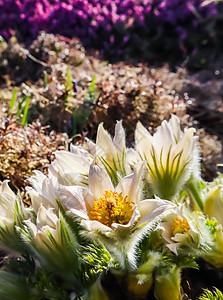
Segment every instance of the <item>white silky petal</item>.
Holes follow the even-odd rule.
[[[189,128],[184,134],[183,138],[182,138],[176,146],[175,150],[174,151],[173,156],[175,156],[176,155],[182,151],[181,161],[182,163],[187,161],[189,156],[191,155],[194,145],[194,137],[193,137],[195,129],[193,128]]]
[[[78,185],[83,186],[87,184],[88,182],[87,177],[85,176],[83,176],[76,172],[65,173],[59,172],[58,175],[58,183],[62,185],[69,186]]]
[[[84,142],[84,147],[92,156],[96,156],[96,145],[93,141],[89,140],[88,140]]]
[[[32,175],[28,180],[28,182],[32,185],[33,189],[35,189],[36,192],[41,193],[42,191],[42,185],[44,181],[45,180],[47,179],[46,175],[45,175],[41,172],[37,170],[35,170],[32,172],[36,175]],[[27,190],[30,190],[29,186],[28,188],[27,186]]]
[[[174,137],[178,143],[178,141],[179,141],[182,135],[182,132],[180,126],[180,121],[178,117],[176,115],[172,114],[170,119],[169,122],[170,125],[173,132]]]
[[[167,158],[170,148],[173,148],[175,147],[176,143],[175,139],[174,138],[173,133],[170,126],[165,119],[161,124],[162,125],[157,128],[157,132],[154,134],[153,139],[153,145],[155,149],[159,160],[160,160],[161,150],[162,152],[162,163],[164,167],[166,164]],[[172,152],[174,150],[173,149],[170,151]]]
[[[113,223],[111,226],[112,229],[116,231],[121,231],[131,227],[139,220],[140,216],[141,216],[138,208],[137,205],[136,205],[133,210],[133,213],[131,218],[129,222],[127,223],[129,224],[123,225],[124,224]]]
[[[33,189],[30,189],[29,191],[29,195],[31,199],[32,205],[32,207],[36,213],[37,213],[41,205],[41,204],[46,208],[51,208],[49,207],[58,208],[57,204],[55,200],[55,198],[53,202],[51,202],[40,194]]]
[[[16,196],[9,186],[8,184],[9,180],[4,180],[2,183],[1,187],[0,185],[0,194],[1,192],[6,194],[15,199],[16,197]]]
[[[131,175],[126,176],[119,181],[118,185],[115,190],[118,193],[122,193],[122,194],[124,198],[127,194],[128,195],[128,199],[129,201],[134,203],[138,203],[138,197],[139,199],[138,190],[138,183],[136,175],[133,174],[135,173],[129,174]]]
[[[82,146],[78,146],[71,144],[70,147],[70,152],[74,154],[83,156],[88,157],[89,157],[89,152],[85,150]]]
[[[173,252],[177,255],[178,255],[177,248],[178,248],[180,244],[178,243],[173,243],[165,245]]]
[[[82,210],[80,210],[72,208],[73,209],[69,209],[67,212],[68,215],[73,214],[76,216],[81,218],[82,219],[87,219],[89,218],[87,213]]]
[[[144,162],[140,162],[142,163],[136,164],[134,169],[134,173],[131,174],[121,179],[118,185],[115,190],[119,193],[123,193],[122,194],[124,198],[127,194],[128,196],[128,200],[136,204],[139,202],[140,194],[140,178],[139,178],[142,173],[143,168],[144,166]]]
[[[106,160],[110,160],[115,157],[116,157],[116,150],[111,137],[109,133],[103,128],[103,123],[99,124],[97,133],[96,142],[96,154],[97,156],[101,156]]]
[[[173,238],[172,236],[172,240],[175,242],[179,242],[178,243],[182,244],[182,242],[186,240],[188,236],[189,234],[190,236],[191,231],[190,229],[187,233],[181,234],[183,233],[177,233]]]
[[[138,207],[141,215],[140,224],[148,221],[160,215],[166,211],[167,210],[171,209],[175,209],[176,205],[170,201],[166,200],[151,199],[147,199],[140,202],[139,201]]]
[[[139,122],[138,121],[137,126],[135,132],[136,149],[140,154],[142,157],[143,159],[145,154],[146,156],[146,158],[150,156],[150,154],[152,147],[152,142],[153,138],[152,137],[146,128]]]
[[[41,227],[47,225],[48,225],[52,228],[56,228],[56,224],[58,220],[58,218],[54,212],[54,209],[52,208],[47,209],[43,206],[41,205],[37,214],[37,225]]]
[[[115,135],[113,141],[115,147],[121,154],[123,153],[123,149],[125,149],[125,133],[124,129],[122,125],[122,121],[117,121],[115,128]]]
[[[27,225],[27,226],[31,232],[31,234],[35,237],[37,234],[37,226],[33,223],[32,223],[30,219],[22,221]]]
[[[105,169],[97,164],[95,161],[93,161],[90,167],[89,176],[89,189],[94,196],[97,200],[101,197],[102,197],[105,191],[108,190],[114,190],[114,188],[110,178]]]
[[[74,209],[81,212],[83,214],[87,217],[87,209],[85,199],[86,199],[89,192],[88,189],[78,186],[61,186],[59,190],[58,198],[65,206],[68,210]]]
[[[43,181],[42,188],[42,193],[41,191],[42,196],[46,199],[51,203],[55,203],[56,194],[55,194],[57,187],[53,186],[52,182],[47,178]]]
[[[83,174],[87,174],[89,171],[89,169],[91,161],[90,159],[82,155],[75,154],[67,151],[61,150],[59,150],[54,153],[58,164],[59,164],[65,173],[72,172],[77,172]]]
[[[88,231],[98,231],[106,233],[107,232],[112,232],[113,230],[109,227],[97,221],[86,220],[82,220],[81,223],[81,225],[85,227]]]
[[[131,148],[127,148],[126,151],[126,161],[127,165],[133,166],[135,164],[141,161],[140,157],[138,153],[135,149]]]

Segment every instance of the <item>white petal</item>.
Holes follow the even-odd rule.
[[[173,252],[177,255],[178,255],[177,249],[180,244],[178,243],[173,243],[165,245]]]
[[[96,156],[96,145],[93,141],[89,140],[87,140],[86,142],[85,140],[84,146],[86,150],[87,148],[87,150],[92,156]]]
[[[60,188],[58,197],[59,199],[65,206],[68,210],[75,209],[73,210],[81,211],[81,214],[84,214],[87,219],[87,209],[85,199],[86,199],[89,192],[88,189],[78,186],[61,186]]]
[[[58,219],[58,218],[54,212],[54,209],[52,208],[47,209],[43,206],[41,205],[37,214],[37,225],[42,227],[43,226],[48,225],[53,228],[56,228],[56,223]]]
[[[135,166],[134,171],[135,172],[121,179],[118,185],[115,190],[119,193],[122,193],[123,197],[125,197],[127,195],[130,202],[137,203],[139,202],[140,194],[140,179],[139,177],[142,172],[143,166],[144,168],[144,163],[139,163],[139,164]]]
[[[57,162],[61,167],[65,173],[72,172],[77,172],[83,174],[87,174],[89,170],[89,167],[91,162],[87,157],[69,152],[68,151],[60,150],[61,151],[57,151],[53,154],[55,154]]]
[[[152,219],[160,215],[166,211],[166,210],[173,209],[177,206],[176,205],[170,201],[166,200],[151,199],[147,199],[142,201],[138,204],[138,206],[141,216],[140,223],[143,223]]]
[[[173,133],[170,126],[167,122],[168,121],[164,120],[161,125],[157,128],[157,132],[154,134],[153,139],[153,144],[158,156],[158,157],[160,161],[161,150],[162,152],[162,163],[164,167],[166,165],[167,157],[171,147],[175,147],[176,143],[175,139],[174,138]],[[172,148],[171,153],[173,150]]]
[[[48,178],[41,172],[37,170],[35,170],[32,172],[36,175],[32,175],[28,180],[28,181],[37,192],[40,193],[42,192],[42,185],[44,180]],[[29,189],[29,188],[30,187],[26,188]]]
[[[49,201],[53,205],[55,204],[55,200],[56,196],[55,191],[56,193],[56,187],[54,187],[51,181],[47,178],[43,181],[42,188],[42,193],[41,193],[43,197]]]
[[[123,153],[123,149],[125,149],[125,133],[124,129],[122,125],[122,121],[117,121],[115,128],[115,135],[113,141],[114,145],[118,151],[122,154]]]
[[[173,231],[172,228],[172,222],[162,222],[159,226],[159,227],[162,231],[162,237],[169,243],[173,243],[172,238]]]
[[[14,198],[15,200],[16,196],[9,186],[8,184],[9,180],[5,180],[1,183],[3,184],[0,186],[0,192],[2,192],[7,194],[13,198]]]
[[[109,227],[97,221],[86,220],[82,220],[81,223],[81,225],[85,227],[88,231],[93,231],[108,232],[112,232],[112,229]]]
[[[110,178],[105,169],[97,164],[95,161],[93,161],[90,167],[89,176],[89,189],[92,193],[96,199],[98,199],[103,196],[104,192],[107,190],[114,190],[114,188]]]
[[[195,130],[194,128],[189,128],[184,134],[183,138],[182,138],[176,146],[175,150],[174,151],[173,156],[175,156],[176,155],[182,151],[181,161],[182,163],[187,161],[189,156],[191,155],[194,145],[194,137],[193,137]]]
[[[103,128],[103,123],[99,124],[97,133],[96,142],[96,154],[97,156],[101,156],[106,160],[110,160],[114,157],[116,157],[116,150],[111,137],[109,133]]]
[[[144,159],[144,155],[146,155],[146,157],[150,156],[150,154],[152,147],[152,142],[153,138],[152,137],[146,128],[139,122],[138,121],[137,126],[135,132],[136,149]]]
[[[127,229],[125,228],[129,228],[135,225],[135,223],[139,220],[140,216],[140,213],[138,209],[137,204],[134,208],[132,216],[129,222],[127,223],[129,224],[123,225],[124,224],[113,223],[111,226],[112,229],[116,231],[121,231]]]
[[[180,126],[180,121],[178,117],[176,115],[172,114],[170,119],[169,122],[170,125],[173,132],[174,137],[178,143],[178,141],[179,141],[182,135],[182,132]]]
[[[30,230],[32,235],[35,237],[37,233],[37,226],[33,223],[32,223],[30,219],[28,220],[24,220],[23,222],[28,226]]]
[[[78,146],[71,144],[70,147],[70,152],[74,154],[83,156],[88,157],[89,157],[89,152],[84,149],[83,147],[79,146]]]
[[[68,186],[77,185],[82,186],[86,186],[88,184],[88,180],[87,176],[83,176],[79,173],[75,172],[72,172],[64,173],[62,169],[59,173],[58,171],[58,183],[62,185]]]
[[[135,149],[131,148],[127,148],[129,149],[126,149],[126,161],[127,165],[130,165],[131,166],[135,164],[136,163],[141,161],[138,153]]]
[[[76,216],[80,217],[82,219],[89,219],[88,214],[82,210],[80,210],[72,208],[73,209],[69,209],[67,212],[68,215],[73,214]]]
[[[51,202],[33,189],[29,191],[29,195],[31,199],[32,205],[32,207],[36,213],[37,213],[41,204],[46,208],[54,207],[52,208],[58,208],[57,204],[54,198],[54,202]]]

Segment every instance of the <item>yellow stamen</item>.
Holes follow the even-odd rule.
[[[173,231],[173,235],[174,237],[177,233],[181,233],[183,234],[187,233],[190,229],[190,227],[187,220],[184,217],[183,219],[176,217],[173,222],[172,231]]]
[[[102,198],[101,196],[98,201],[94,201],[94,208],[91,212],[93,216],[93,220],[94,220],[98,221],[107,226],[111,227],[112,224],[115,223],[126,225],[130,220],[132,216],[133,210],[133,203],[128,200],[128,196],[123,197],[122,193],[119,193],[111,191],[106,190]]]

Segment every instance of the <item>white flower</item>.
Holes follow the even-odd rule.
[[[204,259],[208,261],[210,263],[217,268],[222,268],[223,266],[223,229],[221,223],[219,226],[216,220],[208,220],[209,225],[213,225],[211,227],[212,234],[214,239],[214,243],[212,251],[205,256],[204,255]]]
[[[89,188],[78,186],[60,186],[60,193],[61,195],[59,199],[70,213],[72,213],[78,216],[82,219],[81,223],[87,230],[92,231],[111,232],[123,230],[143,223],[154,218],[162,213],[167,209],[174,206],[170,201],[155,199],[147,199],[140,202],[140,196],[141,188],[139,184],[139,176],[142,166],[131,174],[121,179],[116,188],[112,183],[111,179],[104,168],[93,161],[90,167],[89,176]]]
[[[49,175],[48,177],[41,172],[36,170],[37,171],[34,171],[35,175],[31,176],[28,180],[32,187],[27,187],[26,190],[29,195],[31,199],[32,205],[32,207],[36,213],[37,213],[41,205],[42,205],[46,208],[56,208],[58,207],[56,201],[56,192],[58,188],[58,183],[55,176],[49,171]]]
[[[131,166],[139,160],[138,154],[134,149],[130,148],[126,148],[125,133],[124,129],[122,125],[122,121],[117,121],[115,128],[115,134],[113,140],[109,134],[103,127],[102,122],[98,127],[96,142],[96,156],[102,159],[102,162],[104,162],[105,167],[109,167],[113,170],[118,172],[122,177],[132,172]]]
[[[14,193],[10,188],[8,185],[8,181],[6,179],[0,186],[0,226],[4,228],[7,227],[9,228],[13,227],[15,219],[15,215],[14,211],[15,205],[15,201],[19,199],[17,197]]]
[[[121,121],[118,121],[115,127],[115,137],[112,139],[109,133],[103,128],[102,122],[98,127],[97,135],[95,145],[92,141],[88,140],[81,146],[77,146],[71,145],[71,152],[65,151],[55,151],[55,159],[50,167],[50,171],[57,177],[58,183],[67,186],[77,185],[82,186],[88,186],[88,175],[91,163],[96,158],[100,164],[104,166],[109,174],[114,184],[116,184],[118,180],[118,176],[122,177],[128,174],[132,173],[132,165],[136,162],[140,160],[137,152],[131,148],[126,148],[125,143],[125,133]]]
[[[30,219],[23,222],[27,225],[31,234],[35,241],[37,249],[39,247],[46,250],[48,249],[47,245],[51,244],[52,249],[53,245],[50,240],[49,236],[51,235],[55,241],[59,244],[61,244],[60,239],[60,220],[55,213],[53,208],[49,208],[47,209],[42,205],[41,204],[37,214],[36,224],[33,223]]]
[[[207,196],[205,201],[204,204],[204,211],[206,215],[210,218],[215,218],[219,223],[223,225],[223,191],[222,186],[217,186],[211,190]]]
[[[173,210],[168,212],[165,217],[163,223],[160,224],[160,227],[163,231],[162,235],[164,239],[168,242],[167,247],[176,254],[178,254],[178,251],[182,251],[185,249],[186,252],[191,251],[191,253],[186,253],[192,255],[201,251],[208,251],[212,242],[212,238],[210,233],[206,225],[206,220],[203,215],[199,212],[191,212],[184,207],[184,205],[180,205],[180,206]]]
[[[197,147],[197,138],[193,136],[195,129],[193,128],[188,129],[183,133],[180,128],[179,119],[174,115],[172,115],[168,123],[165,119],[157,129],[157,131],[152,137],[146,128],[140,123],[138,123],[135,133],[136,148],[143,160],[147,160],[148,172],[148,180],[154,193],[160,197],[166,199],[171,199],[179,190],[182,186],[189,178],[194,171],[198,169],[199,157]]]
[[[84,186],[88,184],[88,180],[87,176],[89,172],[90,165],[93,160],[93,158],[91,154],[87,152],[83,147],[77,146],[72,145],[70,152],[63,150],[59,150],[55,152],[55,159],[49,168],[50,172],[57,178],[59,184],[66,185],[82,185]]]
[[[182,299],[180,281],[181,283],[181,277],[180,268],[175,266],[171,267],[173,268],[164,271],[159,275],[155,277],[155,294],[158,298],[160,300],[178,300]]]

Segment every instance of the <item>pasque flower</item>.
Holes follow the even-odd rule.
[[[18,200],[17,196],[14,193],[10,188],[8,185],[8,181],[6,179],[0,186],[0,226],[4,228],[7,227],[12,227],[14,223],[15,219],[14,208],[16,199],[17,200]]]
[[[169,121],[164,120],[159,128],[158,126],[156,133],[152,136],[146,128],[140,123],[138,123],[135,133],[136,148],[141,156],[142,160],[147,160],[147,164],[148,170],[147,179],[151,186],[152,191],[161,198],[170,199],[179,191],[182,186],[190,177],[193,172],[199,173],[198,169],[199,157],[197,147],[197,139],[194,135],[195,128],[186,129],[184,133],[181,130],[179,120],[174,114]]]
[[[90,140],[86,140],[82,146],[77,146],[71,145],[71,151],[55,151],[55,160],[51,165],[49,170],[56,176],[59,184],[66,185],[80,185],[84,186],[88,185],[88,175],[91,163],[96,156],[99,164],[104,166],[111,179],[114,184],[118,184],[118,176],[122,177],[132,173],[132,165],[138,161],[139,161],[139,157],[136,151],[132,148],[127,148],[125,144],[125,133],[121,121],[118,121],[115,127],[115,134],[113,140],[109,133],[104,128],[102,122],[98,127],[96,142],[95,144]]]
[[[132,172],[131,166],[139,160],[137,152],[132,148],[127,148],[125,140],[125,132],[121,121],[117,121],[115,128],[115,134],[113,140],[109,133],[103,128],[103,124],[101,123],[98,128],[96,142],[96,154],[102,162],[105,167],[111,176],[111,179],[117,171],[122,177]]]
[[[55,175],[51,172],[49,167],[49,175],[47,176],[42,173],[42,172],[38,171],[34,171],[34,175],[30,177],[28,181],[33,186],[31,187],[27,187],[26,190],[30,197],[32,202],[32,207],[36,214],[37,214],[41,205],[41,204],[46,208],[57,208],[56,197],[56,192],[58,185],[57,179]]]
[[[25,219],[29,217],[29,213],[27,209],[25,207],[19,196],[14,193],[11,189],[8,184],[8,180],[4,180],[0,185],[0,226],[3,230],[7,229],[5,230],[13,231],[14,225],[18,224],[22,221],[21,220]]]
[[[212,249],[204,258],[206,260],[210,263],[217,268],[222,268],[223,266],[223,229],[221,224],[219,225],[217,221],[208,219],[207,221],[207,225],[208,225],[211,231],[214,241],[214,243]]]
[[[194,211],[192,212],[188,210],[183,204],[170,211],[166,215],[159,227],[163,230],[162,236],[167,242],[166,246],[172,251],[176,254],[180,253],[184,253],[188,254],[188,250],[192,256],[192,254],[196,255],[196,252],[200,254],[210,250],[212,245],[213,241],[212,237],[208,228],[206,225],[206,220],[204,216],[199,212]]]
[[[51,250],[53,247],[53,243],[51,243],[51,241],[49,237],[51,235],[55,241],[59,244],[61,244],[60,239],[60,220],[55,213],[53,208],[50,208],[46,209],[42,204],[39,209],[37,214],[37,218],[35,224],[30,219],[25,221],[26,226],[29,228],[29,231],[35,242],[35,247],[40,248],[47,250],[48,249],[49,250],[47,245],[51,244]]]
[[[217,186],[211,190],[208,194],[204,202],[204,211],[206,215],[210,218],[215,218],[218,222],[218,223],[223,225],[223,191],[222,186]]]
[[[182,298],[181,291],[180,283],[181,279],[180,268],[173,266],[168,272],[158,275],[155,280],[155,293],[159,300],[179,300]]]
[[[162,213],[167,209],[175,205],[166,200],[156,199],[147,199],[140,201],[140,194],[141,190],[140,183],[140,172],[143,165],[142,163],[138,168],[135,168],[134,173],[122,178],[115,188],[109,176],[104,168],[93,161],[90,167],[89,174],[89,183],[88,188],[79,186],[61,186],[59,199],[69,213],[73,213],[74,214],[82,219],[81,223],[88,231],[98,231],[106,233],[121,231],[143,223],[154,218]]]

